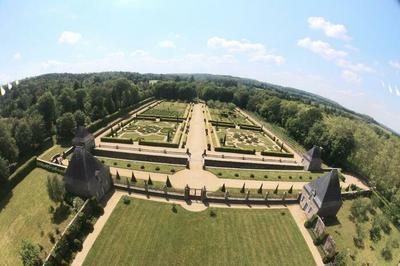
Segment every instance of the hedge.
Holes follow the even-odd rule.
[[[179,143],[173,143],[161,142],[151,141],[147,141],[139,140],[139,145],[152,146],[166,147],[171,148],[177,148],[179,147]]]
[[[37,160],[36,166],[57,174],[64,175],[66,170],[67,169],[65,169],[61,167],[57,167],[56,165],[53,165],[50,163],[39,160]]]
[[[262,150],[261,155],[266,156],[272,156],[281,157],[290,158],[294,158],[294,154],[290,153],[279,152],[271,151],[263,151]]]
[[[159,118],[160,120],[165,119],[171,119],[175,121],[176,121],[177,117],[164,115],[155,115],[142,113],[142,114],[137,115],[137,117],[148,118],[152,118],[156,119]],[[182,117],[178,117],[178,120],[182,120],[182,121],[186,119]]]
[[[124,138],[119,138],[105,137],[101,137],[101,142],[117,143],[124,144],[133,144],[133,140],[132,139]]]
[[[7,185],[8,188],[5,190],[10,191],[27,176],[36,166],[36,161],[37,157],[35,156],[32,157],[22,165],[8,178]]]
[[[209,120],[209,121],[213,126],[217,126],[226,127],[234,128],[237,126],[234,123],[224,122],[212,120]]]
[[[258,126],[243,124],[239,124],[240,128],[242,129],[251,130],[258,131],[262,131],[262,128]]]
[[[185,119],[179,117],[179,118],[162,117],[161,117],[160,118],[161,121],[174,122],[178,122],[176,121],[180,122],[183,122]]]
[[[249,150],[237,148],[220,147],[215,147],[215,151],[220,152],[238,153],[243,154],[255,154],[255,150]]]

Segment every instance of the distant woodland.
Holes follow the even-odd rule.
[[[4,95],[0,97],[0,179],[3,184],[15,168],[33,155],[37,154],[45,141],[54,138],[59,142],[70,142],[77,125],[90,125],[114,114],[123,114],[132,106],[149,97],[180,100],[184,101],[203,100],[212,106],[233,104],[263,118],[267,123],[280,128],[290,137],[307,149],[317,144],[323,148],[323,159],[330,166],[339,167],[367,178],[388,203],[385,209],[396,225],[400,226],[400,138],[394,133],[379,124],[371,118],[346,109],[334,102],[312,94],[293,89],[247,79],[243,79],[232,77],[197,74],[191,75],[164,75],[121,72],[106,72],[89,74],[49,74],[22,80],[19,84],[13,83],[12,89],[7,89]]]

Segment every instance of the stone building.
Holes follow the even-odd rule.
[[[339,175],[337,169],[333,169],[332,171],[305,185],[303,188],[300,200],[300,205],[302,209],[306,212],[308,218],[315,214],[319,215],[320,217],[324,217],[335,216],[339,210],[342,204],[341,196],[341,192],[339,180]]]
[[[64,178],[67,191],[75,195],[85,198],[95,197],[99,201],[112,187],[113,183],[109,168],[105,166],[96,158],[83,146],[76,146],[71,159],[69,162]]]
[[[321,155],[321,148],[319,147],[314,145],[313,148],[308,151],[303,157],[303,158],[302,162],[304,166],[304,170],[307,171],[317,172],[322,170],[321,166],[322,162]]]
[[[72,143],[75,147],[78,146],[82,146],[86,148],[86,149],[90,151],[91,149],[95,147],[95,141],[93,135],[89,133],[89,132],[86,127],[82,126],[78,126],[75,133],[75,136],[72,141]]]

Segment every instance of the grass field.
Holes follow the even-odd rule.
[[[306,171],[276,171],[254,170],[245,170],[237,169],[221,168],[217,168],[207,167],[207,170],[213,173],[218,177],[222,178],[237,179],[253,180],[270,181],[279,181],[302,182],[308,182],[317,178],[323,175],[323,173],[313,173]]]
[[[225,127],[218,127],[214,126],[214,130],[216,130],[219,141],[222,145],[224,139],[226,139],[224,146],[233,147],[250,150],[256,150],[257,152],[264,151],[274,151],[279,152],[280,148],[266,135],[258,131],[242,129],[231,128]]]
[[[52,245],[49,240],[48,233],[51,232],[56,236],[55,227],[62,231],[72,216],[57,224],[52,223],[52,215],[48,210],[50,206],[55,207],[55,204],[49,199],[46,188],[47,176],[51,174],[45,170],[37,168],[28,174],[20,184],[18,184],[6,198],[1,200],[0,205],[0,265],[22,265],[19,256],[19,250],[23,240],[28,240],[35,244],[40,244],[44,251],[49,251]]]
[[[211,120],[225,122],[239,124],[247,124],[252,125],[252,123],[245,117],[241,114],[235,110],[231,110],[227,108],[218,109],[216,108],[208,108],[210,113],[211,119]]]
[[[61,153],[66,150],[71,146],[62,146],[58,144],[57,144],[52,147],[39,156],[40,159],[48,161],[51,161],[51,159],[53,156],[57,154],[61,154]]]
[[[119,159],[115,159],[104,157],[96,157],[106,165],[112,167],[128,169],[140,171],[152,172],[159,173],[172,174],[178,171],[185,169],[185,166],[176,165],[170,164],[154,163],[150,163],[139,161],[125,160]]]
[[[344,202],[343,205],[338,214],[337,217],[339,223],[327,227],[329,234],[331,234],[336,243],[338,249],[347,252],[347,265],[396,265],[400,260],[400,248],[392,248],[393,259],[389,261],[385,261],[381,255],[381,251],[389,240],[396,240],[400,242],[400,231],[391,225],[391,231],[389,235],[381,231],[382,239],[375,243],[369,239],[369,231],[372,225],[372,220],[373,216],[369,213],[369,221],[362,223],[362,227],[365,232],[365,236],[364,240],[365,246],[363,249],[357,248],[354,244],[353,238],[356,234],[356,227],[354,222],[350,218],[350,209],[353,201],[349,200]],[[383,215],[380,209],[376,208],[376,216]],[[350,256],[350,255],[354,257],[354,261]]]
[[[145,115],[159,116],[170,117],[174,117],[172,118],[179,117],[185,117],[185,112],[188,106],[188,104],[187,103],[175,102],[164,101],[159,104],[149,109],[142,113],[140,114]]]
[[[200,213],[186,211],[178,205],[176,214],[171,210],[173,205],[136,199],[132,199],[130,205],[125,205],[120,201],[90,251],[83,265],[153,265],[299,265],[315,265],[312,256],[289,211],[285,209],[258,210],[230,209],[209,209]],[[216,214],[213,218],[210,214],[210,210]]]

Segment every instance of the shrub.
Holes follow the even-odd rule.
[[[302,179],[303,178],[301,174],[299,177],[299,179]]]
[[[224,192],[226,191],[225,183],[224,183],[221,188],[221,191]]]
[[[376,242],[380,240],[381,238],[381,228],[374,222],[372,226],[372,227],[369,232],[370,234],[370,239],[374,242]]]
[[[128,162],[127,167],[130,168],[131,166],[130,162],[129,164]]]
[[[123,202],[125,205],[129,205],[131,200],[130,199],[128,196],[123,196]]]
[[[312,180],[312,176],[309,176],[309,180]]]
[[[323,244],[325,240],[328,236],[329,235],[325,232],[323,233],[315,239],[313,240],[315,241],[313,241],[316,246]]]
[[[167,175],[166,185],[169,189],[170,187],[171,189],[172,185],[168,176]]]
[[[53,233],[51,232],[49,232],[48,235],[48,237],[51,243],[54,244],[55,242],[55,238]]]
[[[354,245],[358,248],[363,248],[365,247],[364,243],[365,233],[362,228],[361,225],[357,223],[356,226],[356,234],[353,238]]]
[[[118,171],[116,173],[116,179],[119,180],[121,179]]]
[[[269,175],[264,175],[264,179],[265,177],[267,180],[268,176]]]
[[[220,172],[217,173],[218,176],[222,176],[222,173]]]
[[[145,167],[146,166],[142,165],[141,164],[140,169],[145,169]]]
[[[245,183],[244,183],[240,191],[240,193],[245,193]]]
[[[289,194],[292,194],[293,190],[293,184],[288,191]]]
[[[237,173],[234,174],[235,177],[239,177],[239,174]]]
[[[73,242],[73,249],[76,251],[81,251],[83,246],[82,247],[82,243],[81,240],[77,239],[74,239]]]
[[[254,174],[250,174],[250,178],[254,178],[255,177]]]
[[[279,184],[278,184],[275,189],[273,193],[275,194],[279,194],[278,193]]]
[[[149,186],[153,185],[152,178],[151,180],[150,174],[148,180],[148,185],[151,185]]]
[[[171,173],[175,173],[176,171],[173,167],[170,171]]]
[[[281,175],[278,175],[278,179],[281,179]]]
[[[390,247],[389,246],[385,246],[381,251],[381,256],[387,261],[391,261],[393,258],[392,252]]]
[[[171,209],[173,213],[177,213],[177,208],[175,204],[173,204]]]
[[[113,165],[116,166],[117,164],[117,162],[113,162]]]
[[[306,228],[310,228],[314,226],[317,220],[317,215],[314,214],[314,215],[307,220],[306,221],[304,224],[304,225]]]
[[[137,181],[136,177],[135,176],[133,171],[132,170],[131,181],[132,183],[136,183]]]
[[[258,194],[262,194],[263,188],[263,184],[262,182],[257,192]]]
[[[290,174],[289,179],[292,179],[292,176]]]
[[[209,217],[215,218],[217,215],[215,211],[211,210],[209,214],[211,216]]]
[[[161,168],[157,166],[155,169],[157,171],[161,170],[159,169]]]

